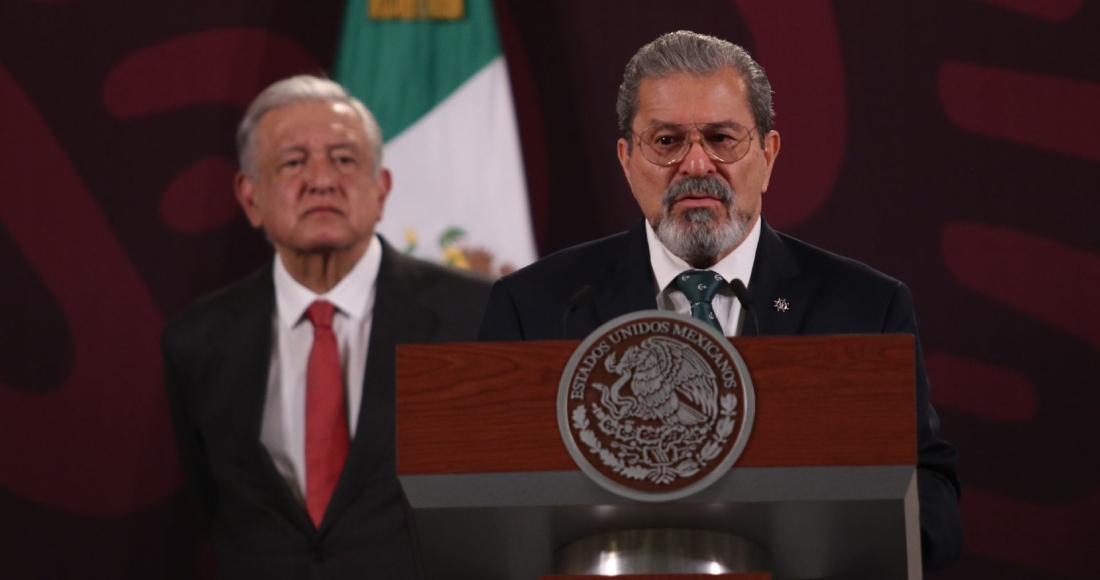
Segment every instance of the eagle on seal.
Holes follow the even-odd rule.
[[[680,424],[688,426],[715,419],[717,412],[717,382],[715,373],[701,356],[682,342],[664,336],[653,336],[634,346],[629,346],[619,359],[613,352],[605,360],[606,371],[620,376],[610,388],[600,383],[592,385],[602,393],[601,402],[616,420],[631,417],[647,420],[660,420],[666,424]],[[629,395],[623,395],[622,390],[629,380]]]

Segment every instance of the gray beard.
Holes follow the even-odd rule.
[[[705,269],[714,265],[722,253],[737,246],[744,238],[751,216],[737,210],[734,193],[727,184],[715,177],[685,178],[669,186],[662,199],[662,215],[651,224],[658,239],[672,253],[684,260],[694,268]],[[726,209],[726,219],[718,226],[713,225],[717,217],[714,210],[707,208],[694,208],[682,211],[679,215],[671,215],[672,205],[678,198],[692,192],[715,195]]]

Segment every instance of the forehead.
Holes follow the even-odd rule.
[[[274,109],[264,115],[257,126],[256,137],[261,150],[279,149],[296,146],[322,145],[338,142],[349,142],[355,144],[366,144],[367,138],[361,120],[355,111],[345,103],[318,101],[312,101],[292,104]]]
[[[695,124],[700,123],[736,122],[750,128],[754,124],[747,96],[747,88],[741,76],[735,69],[727,67],[709,75],[700,75],[689,73],[677,73],[663,77],[647,78],[640,82],[638,94],[638,108],[634,122],[635,131],[657,123]]]

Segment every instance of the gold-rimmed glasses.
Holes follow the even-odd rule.
[[[670,166],[681,162],[687,155],[693,143],[698,141],[708,156],[716,162],[726,164],[733,163],[743,158],[748,153],[755,127],[750,129],[736,123],[726,122],[703,124],[660,124],[651,126],[641,133],[634,132],[634,136],[644,158],[651,163],[662,166]]]

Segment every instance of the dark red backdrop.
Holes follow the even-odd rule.
[[[1100,240],[1095,223],[1100,207],[1100,5],[1079,0],[787,1],[495,0],[517,100],[539,248],[544,253],[626,228],[640,218],[615,159],[614,97],[623,65],[637,47],[665,31],[688,27],[747,45],[773,78],[783,148],[764,210],[771,224],[811,242],[858,258],[908,282],[915,292],[933,390],[947,436],[961,447],[967,544],[963,561],[933,578],[1076,579],[1100,574],[1092,549],[1100,542],[1100,389]],[[195,578],[208,563],[181,489],[162,391],[157,340],[162,323],[197,297],[259,266],[270,252],[242,220],[231,199],[232,130],[246,103],[264,84],[291,73],[330,70],[344,2],[4,0],[0,12],[0,175],[7,177],[0,198],[0,398],[0,576],[11,578]]]

